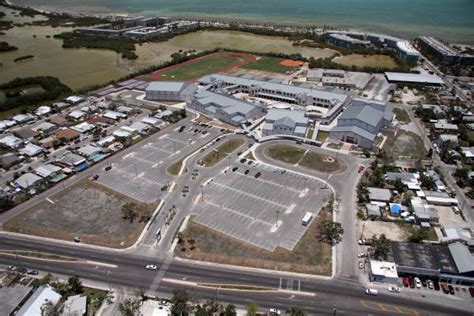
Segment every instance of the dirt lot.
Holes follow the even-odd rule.
[[[404,229],[395,223],[391,222],[375,221],[368,220],[361,223],[360,226],[365,224],[364,228],[363,233],[364,238],[371,238],[375,235],[379,236],[382,233],[384,233],[388,239],[396,241],[402,241],[407,239],[406,231]]]
[[[331,219],[331,213],[321,209],[320,214],[312,223],[293,251],[278,248],[273,252],[268,251],[242,242],[190,221],[187,228],[183,233],[182,239],[185,241],[178,245],[175,250],[175,255],[196,260],[229,264],[241,266],[246,266],[269,269],[323,275],[330,275],[332,266],[331,261],[331,247],[327,244],[318,241],[319,230],[318,226],[320,222],[326,219]]]
[[[150,216],[157,206],[143,204],[105,188],[94,182],[86,180],[51,197],[12,219],[4,225],[5,230],[21,233],[72,241],[75,236],[79,236],[82,242],[91,244],[119,248],[124,248],[132,245],[140,235],[146,223],[146,218]],[[140,211],[140,216],[132,222],[122,219],[121,207],[128,202],[134,203]]]
[[[391,135],[387,139],[384,145],[383,149],[388,153],[395,157],[411,157],[417,159],[422,159],[425,157],[426,153],[423,143],[420,137],[412,132],[408,132],[403,130],[399,130],[396,136]]]

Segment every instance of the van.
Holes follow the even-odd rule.
[[[303,218],[302,220],[302,224],[303,226],[307,226],[310,222],[312,218],[313,214],[311,212],[307,212]]]

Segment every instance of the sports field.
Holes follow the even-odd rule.
[[[254,62],[248,63],[242,66],[242,68],[246,69],[263,71],[268,72],[280,73],[284,73],[288,71],[294,70],[300,63],[295,61],[280,59],[282,58],[263,57]]]
[[[158,80],[173,80],[180,81],[195,80],[203,76],[213,73],[227,71],[230,69],[234,68],[255,60],[255,57],[247,54],[229,53],[216,53],[213,54],[194,59],[174,66],[168,67],[153,73],[153,79]]]

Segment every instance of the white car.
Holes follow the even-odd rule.
[[[365,291],[366,294],[369,295],[377,296],[378,295],[378,291],[375,289],[367,288]]]
[[[414,279],[416,287],[417,288],[421,288],[422,284],[420,279],[417,277],[414,278]]]
[[[434,285],[433,281],[429,280],[426,281],[428,282],[426,282],[429,289],[434,289]]]
[[[362,258],[367,257],[367,254],[363,252],[361,252],[357,254],[358,259],[359,258]]]
[[[363,261],[359,261],[358,265],[359,269],[364,269],[365,263]]]
[[[391,286],[387,289],[391,292],[396,293],[400,293],[401,291],[402,290],[398,287]]]
[[[269,309],[269,313],[275,315],[280,315],[281,313],[282,312],[278,309],[273,308]]]
[[[148,264],[150,265],[146,265],[146,269],[149,270],[157,270],[157,266],[156,265]]]

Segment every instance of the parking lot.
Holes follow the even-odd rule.
[[[198,223],[258,247],[271,251],[278,247],[292,250],[303,235],[307,227],[302,225],[302,220],[306,212],[313,212],[315,217],[332,192],[325,185],[325,184],[312,178],[266,166],[236,162],[227,173],[222,173],[214,178],[203,188],[204,198],[194,206],[193,212],[197,215],[195,221]],[[256,177],[257,172],[261,175]]]
[[[99,175],[98,182],[108,187],[113,190],[145,203],[151,203],[155,201],[164,194],[163,187],[169,184],[171,180],[171,176],[167,174],[165,166],[170,162],[177,159],[180,153],[192,147],[196,148],[210,140],[212,136],[216,134],[217,129],[213,128],[196,127],[190,123],[183,131],[179,132],[180,125],[164,134],[154,138],[143,141],[140,147],[124,156],[118,161],[111,164],[112,168],[107,171],[103,170]],[[199,132],[195,133],[196,128]]]

